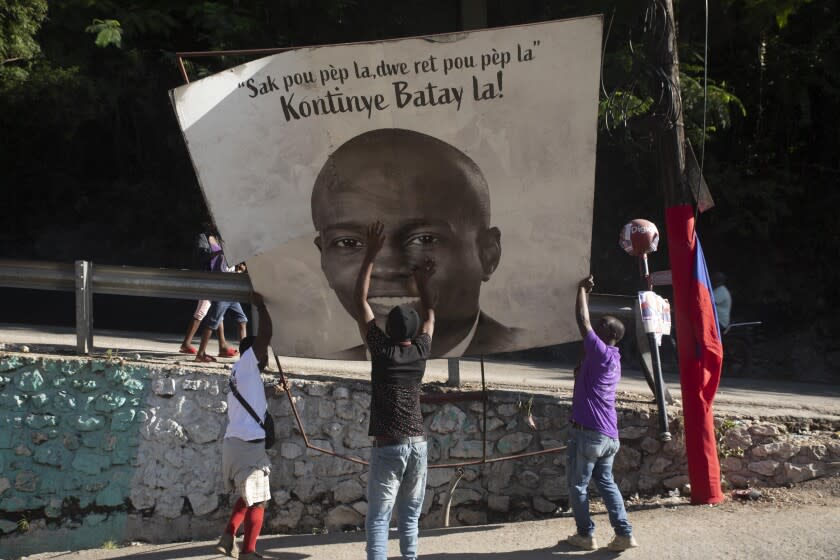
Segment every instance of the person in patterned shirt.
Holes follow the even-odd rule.
[[[393,507],[397,506],[399,540],[402,557],[406,560],[417,558],[418,523],[425,494],[427,467],[427,446],[420,406],[420,389],[426,361],[430,354],[435,318],[435,297],[431,292],[428,281],[435,271],[435,260],[428,259],[413,271],[414,282],[420,301],[421,319],[417,309],[410,305],[398,305],[388,313],[385,332],[376,324],[373,310],[367,301],[374,261],[385,242],[384,225],[378,221],[367,226],[364,256],[355,288],[360,332],[371,356],[371,398],[369,434],[373,439],[367,488],[366,547],[368,560],[385,560],[387,556],[387,535]]]

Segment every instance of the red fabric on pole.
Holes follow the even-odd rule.
[[[695,234],[693,208],[689,204],[666,209],[666,224],[673,282],[675,319],[677,330],[681,387],[683,402],[685,438],[692,504],[717,504],[724,499],[720,483],[720,470],[715,433],[712,405],[720,379],[723,353],[711,284],[699,240]]]

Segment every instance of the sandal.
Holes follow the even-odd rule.
[[[179,350],[180,353],[191,354],[193,355],[197,353],[197,351],[195,347],[191,346],[181,346]]]
[[[225,357],[229,358],[234,357],[239,354],[238,350],[236,350],[232,348],[225,348],[224,350],[220,350],[219,354],[217,355],[220,357]]]
[[[208,363],[211,362],[216,362],[217,360],[213,357],[209,355],[203,354],[205,355],[197,355],[195,359],[196,362]]]

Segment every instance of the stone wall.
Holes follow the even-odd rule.
[[[214,538],[228,516],[230,500],[224,493],[220,470],[221,443],[226,419],[226,374],[147,364],[7,355],[0,359],[0,534],[0,557],[39,551],[101,546],[104,541],[143,540],[164,541]],[[273,497],[266,519],[266,532],[334,531],[364,526],[366,467],[307,448],[294,420],[289,400],[284,397],[270,401],[279,443],[269,452],[273,463],[271,478]],[[722,466],[726,477],[733,486],[793,483],[836,471],[840,455],[840,442],[833,431],[839,427],[777,421],[720,418]],[[452,497],[450,525],[548,517],[566,506],[565,454],[554,453],[467,467]],[[650,405],[619,399],[619,421],[622,446],[615,462],[615,476],[626,498],[687,490],[685,453],[680,422],[672,422],[673,441],[663,444],[656,440],[656,418]],[[368,460],[368,384],[344,379],[295,379],[293,393],[311,445]],[[565,443],[570,403],[568,393],[536,394],[526,392],[490,391],[486,422],[487,458],[559,447]],[[474,460],[482,458],[482,402],[462,402],[422,405],[430,448],[430,465]],[[453,468],[430,469],[421,527],[442,527]]]
[[[840,439],[836,430],[838,426],[822,426],[823,430],[818,429],[812,430],[810,424],[799,421],[782,424],[754,419],[727,419],[718,422],[719,429],[724,433],[720,443],[721,469],[727,481],[736,488],[765,485],[772,486],[796,483],[840,471]]]

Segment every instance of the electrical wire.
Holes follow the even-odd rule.
[[[701,131],[702,135],[700,169],[700,176],[702,179],[702,174],[704,167],[705,151],[706,129],[707,106],[708,86],[708,59],[709,37],[709,15],[708,0],[705,0],[705,26],[704,49],[704,56],[703,60],[704,64],[703,104],[702,127]],[[698,179],[698,188],[699,190],[700,179]]]
[[[708,56],[709,34],[709,17],[708,0],[704,0],[705,24],[704,51],[703,63],[704,67],[703,88],[703,106],[702,121],[701,138],[699,170],[697,181],[696,196],[696,204],[694,212],[694,223],[693,227],[692,238],[696,235],[696,226],[699,215],[700,205],[700,191],[703,179],[705,152],[706,129],[708,82]]]
[[[612,27],[612,25],[615,13],[615,6],[611,15],[603,45],[602,50],[600,74],[600,86],[605,100],[604,123],[605,129],[607,133],[611,134],[610,125],[610,112],[613,102],[614,89],[613,94],[608,94],[605,86],[604,73],[606,51]]]
[[[604,70],[606,51],[615,14],[616,7],[614,7],[611,15],[606,34],[602,50],[601,65],[601,87],[603,94],[606,99],[610,97],[607,93],[604,82]]]
[[[674,23],[663,0],[650,0],[644,12],[642,29],[648,49],[649,59],[639,58],[645,69],[653,78],[654,82],[659,84],[658,91],[651,92],[654,102],[648,115],[658,120],[667,130],[675,126],[681,121],[683,102],[680,88],[677,82],[665,68],[671,68],[673,64],[671,60],[673,45],[668,42],[675,36]],[[605,62],[608,43],[611,36],[616,8],[614,7],[607,27],[607,31],[602,50],[602,57],[600,73],[601,90],[604,100],[604,128],[611,136],[620,123],[628,129],[631,113],[639,107],[634,94],[638,82],[634,82],[630,88],[607,90],[605,80]],[[701,129],[702,141],[699,166],[700,170],[696,191],[698,199],[705,161],[705,149],[708,109],[708,73],[709,19],[708,0],[704,0],[705,20],[702,129]],[[629,52],[636,58],[637,50],[631,35],[628,41]],[[628,139],[635,144],[636,140],[629,129],[630,133]]]

